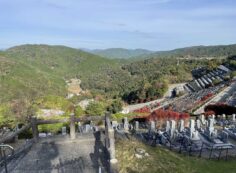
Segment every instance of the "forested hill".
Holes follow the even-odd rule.
[[[114,72],[122,76],[126,76],[118,63],[116,61],[107,59],[79,50],[63,46],[33,45],[23,45],[21,46],[17,46],[0,53],[0,103],[2,102],[20,98],[33,98],[40,95],[53,94],[65,96],[66,94],[66,85],[65,80],[76,77],[82,79],[82,87],[87,89],[94,88],[104,90],[111,80],[111,76]]]
[[[155,58],[166,57],[185,58],[214,58],[225,57],[233,55],[236,55],[236,44],[231,44],[233,45],[228,45],[210,46],[198,46],[182,48],[172,50],[168,51],[159,51],[146,55],[144,55],[133,58],[133,60],[142,59]]]
[[[102,49],[104,50],[100,49],[92,50],[90,52],[107,58],[114,59],[126,59],[139,56],[143,56],[147,55],[151,53],[153,53],[153,51],[142,49],[132,49],[116,48],[112,48],[108,49]]]
[[[40,96],[51,95],[55,95],[66,96],[67,90],[65,81],[72,78],[78,78],[82,81],[81,85],[82,89],[90,91],[95,95],[101,95],[105,97],[113,98],[118,97],[130,102],[148,98],[160,97],[165,90],[168,83],[183,82],[187,80],[191,80],[191,70],[196,67],[208,65],[213,67],[221,62],[205,60],[197,61],[181,60],[178,67],[175,56],[162,58],[151,58],[144,60],[129,61],[123,60],[123,61],[106,58],[79,50],[63,46],[33,45],[23,45],[14,47],[4,51],[0,51],[0,104],[6,102],[16,99],[34,99]],[[217,56],[213,51],[223,52],[218,54],[223,55],[233,54],[235,45],[218,49],[210,46],[208,52]],[[197,54],[192,55],[200,57],[205,53],[201,53],[201,47],[199,47],[199,53],[191,50],[196,48],[190,48],[189,52],[194,52]],[[184,49],[175,50],[172,52],[188,52],[186,48]]]

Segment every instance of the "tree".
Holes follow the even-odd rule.
[[[86,114],[93,116],[103,115],[105,112],[105,107],[103,103],[99,102],[90,102],[90,103],[87,107],[85,113],[86,111]]]
[[[112,104],[107,107],[107,111],[111,112],[112,113],[117,113],[121,111],[122,109],[122,105],[123,107],[121,100],[117,99],[115,100],[111,103]]]
[[[75,109],[75,116],[77,117],[81,117],[84,113],[83,108],[82,110],[81,106],[78,105]]]

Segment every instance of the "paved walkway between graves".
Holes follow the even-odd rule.
[[[102,137],[99,132],[95,134],[89,133],[91,134],[77,135],[76,140],[70,140],[69,136],[58,136],[40,139],[38,143],[33,145],[31,149],[18,163],[14,168],[11,168],[14,166],[9,164],[9,169],[13,169],[10,172],[15,173],[68,173],[97,173],[100,167],[102,168],[102,172],[107,172],[108,166],[107,157],[103,143],[103,135]]]
[[[200,114],[204,113],[204,109],[207,105],[212,104],[214,104],[227,101],[227,97],[228,99],[236,90],[236,82],[235,80],[232,84],[224,89],[218,94],[209,101],[202,106],[193,113],[196,114]]]

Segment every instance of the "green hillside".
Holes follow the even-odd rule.
[[[129,73],[121,69],[120,63],[113,60],[106,59],[83,51],[63,46],[32,45],[31,45],[24,45],[11,48],[1,53],[0,66],[1,64],[0,87],[1,87],[0,94],[1,95],[0,100],[2,102],[14,99],[28,97],[33,98],[42,95],[52,94],[66,96],[66,85],[65,80],[77,77],[82,80],[82,88],[95,90],[101,92],[115,91],[119,88],[125,87],[124,83],[120,84],[119,81],[131,81]]]
[[[90,51],[90,52],[107,58],[112,59],[126,59],[139,56],[144,56],[149,54],[153,52],[153,51],[142,49],[132,49],[116,48],[111,48],[109,49],[103,49],[105,50],[99,49]]]
[[[54,95],[66,96],[67,92],[65,81],[72,78],[78,78],[82,81],[81,85],[82,89],[91,91],[102,95],[109,98],[117,97],[121,97],[126,101],[140,100],[149,97],[149,99],[154,99],[154,95],[160,97],[165,90],[162,86],[166,86],[169,83],[182,82],[187,80],[191,80],[190,70],[198,66],[212,64],[212,62],[209,64],[207,60],[197,61],[181,60],[179,66],[176,66],[177,60],[174,58],[151,58],[147,60],[141,60],[133,62],[123,60],[123,61],[108,59],[79,50],[63,46],[33,45],[23,45],[11,48],[5,51],[0,52],[0,103],[10,101],[17,99],[23,99],[25,98],[31,100],[37,98],[37,97],[51,94]]]

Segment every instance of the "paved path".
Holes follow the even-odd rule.
[[[106,152],[104,146],[102,142],[103,140],[100,135],[100,133],[95,134],[88,134],[81,136],[77,136],[77,140],[70,140],[69,136],[60,136],[41,139],[39,143],[33,145],[31,149],[19,162],[13,170],[10,171],[13,173],[98,173],[99,166],[103,168],[103,172],[107,172],[108,165]]]

